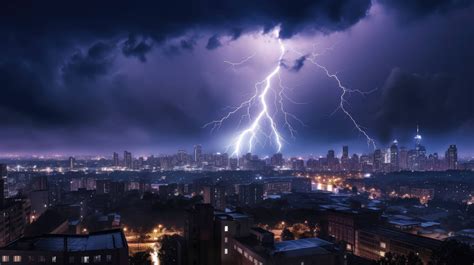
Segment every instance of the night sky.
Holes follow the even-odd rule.
[[[275,117],[285,140],[283,154],[324,154],[329,147],[340,151],[342,144],[350,145],[351,152],[370,152],[367,142],[343,113],[336,110],[341,92],[334,81],[305,59],[311,51],[324,52],[317,60],[337,75],[346,87],[366,91],[378,89],[369,95],[350,94],[347,98],[348,109],[380,147],[386,147],[394,138],[407,147],[413,146],[413,138],[418,123],[428,152],[444,152],[449,144],[456,144],[462,156],[474,156],[474,0],[414,0],[408,1],[386,0],[220,0],[133,1],[1,1],[0,6],[0,154],[57,153],[108,154],[112,151],[130,150],[135,153],[154,154],[172,152],[184,148],[190,152],[193,144],[202,144],[205,151],[224,151],[232,135],[249,123],[244,118],[239,129],[239,114],[229,120],[217,131],[202,127],[208,122],[219,118],[254,92],[254,84],[263,79],[278,64],[279,46],[273,32],[277,31],[288,50],[282,61],[281,79],[287,90],[286,108],[305,123],[292,122],[298,134],[293,140],[276,113]],[[271,154],[274,148],[269,144],[257,148],[257,154]],[[244,64],[233,67],[223,61],[237,62],[251,55],[255,55]]]

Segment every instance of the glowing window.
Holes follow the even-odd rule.
[[[224,231],[227,232],[228,232],[228,226],[226,226],[228,225],[224,226]]]
[[[22,259],[21,256],[16,255],[16,256],[13,257],[13,261],[16,262],[21,262]]]
[[[386,243],[384,242],[380,242],[380,247],[384,249],[386,248]]]
[[[224,250],[224,254],[227,255],[228,253],[228,249],[226,247]]]

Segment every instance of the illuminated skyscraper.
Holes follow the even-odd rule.
[[[399,156],[398,141],[396,140],[394,140],[390,148],[390,170],[393,171],[398,171],[399,169]]]
[[[69,157],[69,168],[70,170],[74,169],[75,165],[75,158],[73,157]]]
[[[202,163],[202,146],[200,145],[195,145],[194,148],[194,162],[199,165]]]

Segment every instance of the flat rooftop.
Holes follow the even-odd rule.
[[[413,246],[434,250],[438,248],[442,243],[442,241],[437,240],[412,234],[404,232],[386,228],[380,227],[361,229],[361,231],[367,232],[379,235],[394,241],[403,242],[409,244]]]
[[[305,239],[293,240],[277,242],[274,245],[275,252],[285,252],[289,251],[305,249],[310,248],[320,248],[320,247],[332,245],[331,243],[321,239],[317,238],[307,238]]]
[[[58,252],[66,251],[70,252],[89,251],[98,250],[115,249],[128,248],[124,233],[119,229],[115,230],[104,231],[88,234],[90,235],[67,235],[51,234],[40,236],[22,238],[3,248],[6,250],[41,251]]]

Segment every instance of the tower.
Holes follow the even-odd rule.
[[[445,154],[445,158],[447,166],[447,170],[448,169],[454,170],[457,169],[457,149],[456,145],[450,145]]]
[[[399,169],[399,156],[398,141],[396,140],[394,140],[390,148],[390,163],[391,171],[398,171]]]

